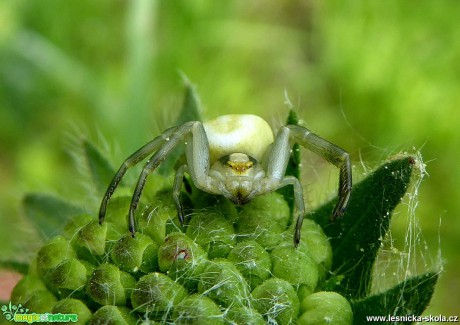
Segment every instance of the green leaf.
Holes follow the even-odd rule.
[[[184,75],[183,78],[185,89],[185,93],[184,100],[181,111],[176,120],[174,125],[180,125],[186,122],[191,121],[202,121],[201,112],[201,107],[200,100],[195,87]]]
[[[299,166],[301,162],[300,146],[298,144],[294,144],[285,174],[287,176],[293,176],[300,180],[300,168]],[[285,200],[287,201],[290,208],[291,214],[294,210],[294,190],[292,186],[287,186],[278,190],[277,192],[283,195]],[[299,125],[299,120],[297,115],[293,109],[291,109],[288,116],[287,121],[287,125]]]
[[[348,297],[357,298],[365,297],[369,292],[371,281],[373,265],[380,247],[381,242],[389,228],[392,210],[399,204],[409,185],[415,157],[405,156],[387,162],[361,182],[354,186],[346,213],[341,219],[330,223],[330,216],[335,204],[336,200],[330,202],[313,212],[311,218],[320,224],[331,241],[334,259],[332,269],[335,275],[343,275],[342,281],[338,284],[335,290]]]
[[[370,296],[364,299],[356,301],[352,301],[352,305],[354,316],[354,324],[362,324],[366,323],[366,316],[402,316],[421,315],[427,306],[432,296],[438,278],[438,274],[429,272],[406,280],[394,287],[382,293]],[[404,323],[396,321],[391,323]],[[391,322],[378,322],[381,323],[389,323]]]
[[[33,223],[40,234],[46,239],[47,239],[59,233],[63,228],[69,219],[74,216],[85,212],[85,209],[67,202],[59,198],[44,194],[30,193],[25,196],[23,202],[25,213],[29,220]]]
[[[93,144],[86,140],[84,140],[82,145],[86,163],[88,167],[92,181],[93,181],[96,188],[99,193],[104,193],[113,176],[115,173],[115,171],[107,160]]]
[[[200,110],[201,112],[201,107],[199,97],[196,92],[195,86],[184,76],[183,77],[185,87],[185,91],[184,100],[181,110],[174,124],[176,126],[181,125],[187,122],[192,121],[202,121]],[[184,153],[183,145],[180,145],[172,151],[162,164],[159,166],[158,170],[160,174],[165,176],[169,175],[175,166],[180,156]]]

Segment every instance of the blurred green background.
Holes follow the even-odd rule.
[[[171,123],[181,104],[183,88],[180,70],[197,86],[205,109],[204,117],[212,117],[228,113],[256,113],[278,126],[286,117],[285,90],[308,128],[350,151],[357,180],[388,157],[403,151],[421,151],[429,174],[420,187],[416,214],[423,232],[415,244],[429,247],[424,253],[429,268],[439,268],[441,254],[445,269],[427,314],[459,315],[460,296],[460,257],[458,253],[460,228],[460,173],[457,168],[460,144],[460,41],[460,1],[286,1],[156,1],[152,0],[122,1],[2,0],[0,6],[0,233],[2,258],[28,259],[31,245],[38,245],[39,239],[24,221],[20,203],[24,193],[32,191],[54,193],[72,200],[84,200],[93,209],[100,198],[91,196],[82,182],[73,159],[79,137],[91,139],[117,164]],[[322,181],[332,184],[336,182],[333,169],[327,169],[326,179],[314,171],[306,182],[313,186],[307,192],[313,205],[317,205],[315,198],[333,196],[334,189],[325,184],[322,195],[315,193],[315,184]],[[394,216],[393,245],[404,249],[407,220],[404,207]]]

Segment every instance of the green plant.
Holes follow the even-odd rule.
[[[237,207],[223,198],[205,194],[190,185],[182,194],[190,216],[188,227],[180,226],[172,199],[168,175],[177,157],[166,161],[159,174],[151,176],[136,217],[139,231],[135,239],[129,235],[126,217],[131,197],[123,195],[124,189],[118,190],[108,206],[105,223],[99,225],[95,212],[57,198],[39,194],[28,194],[24,200],[25,210],[30,219],[47,238],[29,267],[15,263],[6,263],[11,267],[26,274],[14,290],[10,301],[36,313],[78,314],[80,323],[100,324],[112,320],[115,324],[154,323],[199,324],[328,324],[360,324],[370,315],[401,316],[421,314],[429,302],[437,280],[436,271],[415,276],[379,294],[371,294],[372,271],[383,238],[389,229],[391,214],[405,194],[417,165],[417,156],[401,155],[389,160],[353,188],[348,209],[343,217],[333,223],[329,222],[335,199],[310,213],[304,223],[299,248],[293,247],[292,193],[286,191],[259,196],[244,207]],[[94,187],[101,193],[113,174],[111,164],[90,142],[84,141],[82,150]],[[190,119],[198,117],[198,103],[193,88],[188,86],[181,118]],[[288,174],[299,175],[298,153],[295,149]],[[288,123],[297,123],[296,115],[291,112]],[[55,232],[67,223],[59,236]]]

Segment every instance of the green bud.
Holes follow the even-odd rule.
[[[176,306],[174,308],[174,315],[173,313],[174,324],[201,325],[213,325],[224,324],[222,312],[218,306],[208,297],[199,295],[191,295],[183,300]]]
[[[217,259],[208,262],[200,277],[198,285],[198,291],[204,294],[212,299],[216,302],[226,307],[233,306],[244,306],[248,305],[249,299],[249,286],[234,264],[224,259]]]
[[[43,291],[47,291],[47,287],[38,276],[29,274],[24,276],[16,285],[13,290],[11,296],[11,301],[17,305],[19,303],[23,304],[28,301],[29,301],[32,296],[34,292]]]
[[[73,258],[77,256],[75,252],[68,241],[62,236],[57,236],[52,239],[39,250],[37,256],[37,268],[40,275],[42,276],[46,275],[49,270],[55,268],[65,260],[69,258]]]
[[[252,291],[253,305],[266,319],[267,321],[272,323],[274,319],[279,325],[296,323],[299,307],[299,301],[296,292],[291,284],[283,279],[273,278],[267,280],[257,287]]]
[[[44,313],[52,311],[54,306],[57,301],[56,297],[48,290],[39,290],[31,293],[29,299],[26,301],[20,301],[25,306],[31,311],[35,313]]]
[[[50,286],[52,288],[58,292],[61,296],[65,296],[76,291],[82,290],[85,286],[87,278],[87,272],[86,268],[79,260],[75,258],[71,258],[64,261],[56,267],[50,270],[45,276],[46,281]]]
[[[225,318],[228,323],[236,325],[265,325],[266,323],[262,315],[253,309],[246,307],[237,307],[228,309],[225,315]]]
[[[128,229],[128,220],[127,218],[131,200],[132,193],[125,196],[115,196],[110,199],[107,206],[105,218],[105,222],[109,222],[115,224],[121,228]],[[116,193],[118,193],[123,188],[119,188]],[[133,190],[129,189],[129,193]]]
[[[300,310],[301,316],[299,317],[298,324],[303,325],[341,324],[345,325],[349,324],[353,324],[353,315],[351,307],[346,298],[335,292],[327,292],[323,291],[314,293],[303,299],[300,306]]]
[[[197,212],[194,214],[187,227],[186,234],[207,251],[209,259],[218,258],[225,258],[236,243],[236,235],[233,226],[222,214],[215,211],[202,210],[201,212]]]
[[[149,268],[153,269],[158,264],[157,259],[149,261],[144,261],[144,253],[149,246],[153,246],[149,249],[154,249],[158,250],[158,248],[148,236],[138,233],[134,239],[129,233],[117,241],[112,250],[111,255],[112,261],[122,270],[130,273],[134,273],[138,272],[143,264],[144,263],[145,268],[149,269]],[[149,251],[150,257],[153,252]]]
[[[215,205],[210,208],[220,212],[228,221],[232,223],[232,224],[236,222],[238,218],[238,213],[239,215],[237,208],[234,203],[227,199],[222,196],[217,196],[218,199]]]
[[[327,273],[330,269],[332,265],[332,248],[329,241],[328,237],[324,233],[320,225],[310,219],[304,219],[303,224],[301,230],[301,240],[298,249],[306,253],[315,261],[318,266],[319,276],[320,279],[324,279]]]
[[[148,203],[150,203],[152,197],[158,200],[162,200],[166,204],[170,203],[172,198],[172,190],[171,186],[174,181],[174,174],[170,172],[168,176],[162,175],[160,171],[159,173],[155,172],[155,173],[150,174],[147,180],[143,191],[144,195],[142,195],[141,199],[146,198],[146,202],[148,199]]]
[[[167,235],[173,232],[180,232],[184,229],[180,224],[175,206],[171,204],[166,204],[162,201],[167,200],[163,196],[167,194],[162,192],[153,198],[152,202],[143,210],[142,214],[137,218],[140,231],[144,234],[150,236],[157,245],[161,245],[164,241]],[[169,200],[173,200],[169,191]]]
[[[308,255],[302,251],[296,248],[290,243],[276,248],[271,252],[272,266],[272,272],[274,276],[284,279],[296,287],[306,287],[308,293],[313,292],[318,283],[318,267],[314,260]]]
[[[128,225],[128,215],[131,202],[132,194],[132,189],[128,189],[129,195],[124,196],[120,196],[114,197],[109,200],[107,208],[105,218],[105,222],[102,224],[107,224],[106,243],[105,252],[110,252],[112,248],[110,244],[114,243],[127,233]],[[139,220],[140,216],[140,211],[143,211],[144,207],[143,203],[139,205],[135,215],[135,220]],[[126,188],[121,188],[121,190],[126,190]]]
[[[194,188],[192,192],[192,200],[195,211],[203,209],[212,213],[218,213],[222,215],[229,221],[232,223],[236,222],[238,215],[238,211],[234,203],[224,197],[220,195],[213,195]]]
[[[230,252],[227,259],[234,264],[244,277],[252,289],[259,285],[271,275],[271,267],[272,265],[270,256],[256,241],[245,241],[237,244]]]
[[[172,306],[176,305],[187,297],[188,293],[184,287],[177,283],[167,276],[157,272],[142,276],[132,291],[131,300],[133,309],[141,313],[147,313],[155,318],[165,319],[172,316],[170,314]]]
[[[170,277],[186,287],[190,291],[195,290],[198,282],[198,277],[203,271],[207,259],[206,252],[197,244],[183,233],[173,233],[166,237],[165,242],[158,248],[158,258],[159,268],[161,272],[167,272]]]
[[[147,246],[144,251],[142,258],[142,262],[140,267],[140,271],[146,274],[158,271],[159,266],[158,265],[158,248],[157,243],[153,242]]]
[[[78,321],[74,324],[86,324],[92,316],[92,314],[88,307],[81,301],[76,299],[68,298],[56,303],[52,311],[53,314],[76,314],[78,317]]]
[[[119,270],[117,267],[111,264],[103,264],[96,268],[93,272],[87,283],[87,293],[94,301],[102,305],[125,305],[128,297],[129,300],[130,293],[135,283],[135,279],[129,274]]]
[[[131,310],[125,307],[121,307],[109,305],[108,306],[104,306],[97,310],[94,314],[89,323],[89,325],[109,324],[126,325],[132,325],[137,324],[137,318],[131,312]]]
[[[282,237],[281,234],[286,230],[291,219],[291,215],[289,207],[282,195],[275,192],[256,197],[249,203],[242,207],[236,226],[238,237],[240,241],[250,240],[254,240],[260,244],[263,248],[271,247],[275,247]]]
[[[94,270],[95,270],[97,266],[85,260],[81,259],[78,260],[85,266],[86,270],[86,276],[87,278],[90,277]]]
[[[90,255],[103,255],[105,251],[105,247],[107,232],[107,222],[104,222],[101,226],[97,220],[93,219],[93,220],[81,228],[79,232],[77,241],[79,246],[84,248],[88,251]]]
[[[69,220],[64,228],[63,235],[66,239],[70,241],[74,247],[78,237],[78,234],[82,227],[94,220],[95,219],[91,216],[86,214],[82,215],[79,215],[74,217]]]

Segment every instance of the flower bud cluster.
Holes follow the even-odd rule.
[[[137,217],[138,231],[134,239],[127,231],[126,216],[130,201],[129,197],[113,198],[109,204],[105,222],[101,225],[94,217],[87,215],[77,216],[68,223],[62,234],[51,239],[38,252],[35,262],[28,275],[23,278],[13,291],[12,301],[23,304],[36,313],[70,313],[78,315],[80,324],[266,324],[352,324],[352,312],[347,300],[337,293],[319,291],[332,265],[332,251],[327,237],[315,222],[305,219],[302,227],[300,245],[295,249],[293,242],[293,222],[289,207],[280,194],[273,193],[258,197],[243,207],[235,207],[222,199],[216,200],[212,208],[203,208],[203,201],[189,212],[187,226],[180,226],[175,208],[166,192],[161,192],[141,208]]]

